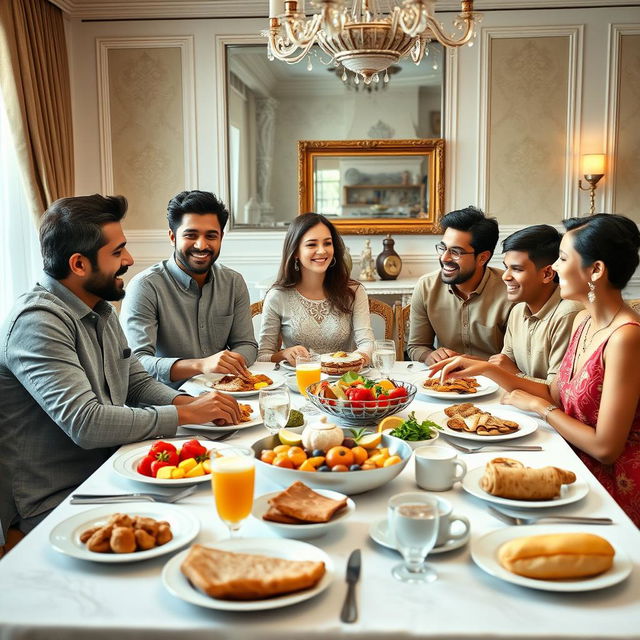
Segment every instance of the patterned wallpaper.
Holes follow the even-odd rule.
[[[181,52],[179,48],[151,48],[110,48],[108,58],[111,139],[112,146],[114,191],[127,197],[129,201],[129,212],[126,219],[127,229],[166,229],[166,206],[170,198],[184,188],[184,138],[182,104],[182,79]]]
[[[558,223],[562,217],[564,198],[564,167],[566,148],[569,44],[569,38],[561,36],[492,38],[490,47],[487,191],[487,212],[495,216],[503,224]]]
[[[618,121],[615,186],[615,213],[626,215],[640,223],[640,72],[640,35],[622,35],[619,62],[619,84]]]

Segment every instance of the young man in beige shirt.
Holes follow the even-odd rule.
[[[422,277],[415,287],[411,302],[409,338],[407,348],[411,360],[425,362],[429,365],[455,355],[465,354],[486,359],[501,350],[509,313],[513,305],[508,299],[501,278],[502,270],[487,266],[495,249],[499,234],[497,220],[486,217],[482,211],[472,207],[448,213],[439,224],[444,231],[442,241],[435,246],[440,258],[441,269]]]
[[[561,235],[555,228],[548,225],[535,225],[516,232],[504,240],[503,247],[505,269],[502,278],[506,285],[508,301],[517,303],[510,314],[502,352],[493,356],[488,361],[512,373],[548,383],[555,377],[569,343],[574,316],[582,309],[578,303],[561,299],[556,274],[551,266],[558,258]]]

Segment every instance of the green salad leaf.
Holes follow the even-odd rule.
[[[406,441],[418,441],[431,439],[434,435],[433,429],[441,430],[441,427],[432,421],[426,419],[419,424],[415,416],[415,412],[411,411],[407,419],[402,424],[391,431],[390,435],[394,436]]]

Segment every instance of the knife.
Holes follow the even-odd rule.
[[[347,592],[340,616],[342,622],[351,623],[356,621],[358,615],[355,597],[355,586],[359,579],[361,567],[361,553],[360,549],[355,549],[350,555],[348,560],[346,572],[346,580],[348,587]]]

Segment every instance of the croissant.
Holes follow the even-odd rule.
[[[518,461],[506,458],[495,458],[486,465],[485,472],[480,481],[481,488],[490,494],[505,498],[523,500],[548,500],[560,495],[561,485],[575,483],[576,477],[573,472],[558,468],[549,466],[537,469],[526,467]]]

